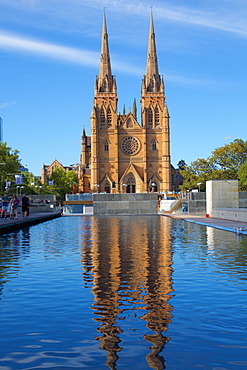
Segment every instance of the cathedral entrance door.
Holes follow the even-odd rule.
[[[105,191],[106,193],[110,193],[110,186],[105,186]]]
[[[126,193],[134,193],[136,192],[136,188],[135,179],[132,177],[131,177],[127,180],[126,185]]]
[[[135,189],[136,191],[135,185],[127,185],[126,188],[126,193],[135,193],[136,192]]]

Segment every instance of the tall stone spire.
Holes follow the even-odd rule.
[[[148,54],[147,58],[146,75],[148,79],[152,78],[154,74],[155,75],[159,75],[158,68],[157,55],[156,50],[155,37],[153,21],[153,16],[151,11],[150,18],[150,27],[148,43]]]
[[[100,56],[100,64],[99,75],[97,80],[97,84],[96,88],[98,92],[112,92],[113,86],[113,78],[111,70],[110,54],[109,51],[108,38],[105,12],[104,15],[103,21],[102,36],[101,51]]]
[[[160,91],[161,83],[161,79],[159,74],[157,57],[156,48],[155,37],[152,12],[151,11],[150,18],[150,27],[148,41],[148,48],[147,63],[146,68],[145,83],[145,87],[147,92],[158,92]]]

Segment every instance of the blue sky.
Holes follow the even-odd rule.
[[[237,138],[246,140],[247,56],[247,0],[177,0],[130,1],[122,0],[0,0],[0,115],[4,123],[4,139],[11,148],[19,150],[22,161],[35,175],[39,175],[43,163],[50,164],[56,157],[64,166],[79,162],[82,127],[90,134],[90,114],[92,109],[95,77],[98,73],[103,11],[105,6],[112,67],[112,72],[116,75],[119,101],[118,109],[121,113],[124,106],[132,108],[134,97],[139,103],[142,77],[145,72],[150,11],[152,5],[153,11],[159,69],[160,74],[164,75],[167,102],[170,115],[172,163],[175,167],[181,158],[188,163],[199,158],[207,158],[213,150]],[[140,104],[137,109],[140,115]]]

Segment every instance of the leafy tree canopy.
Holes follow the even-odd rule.
[[[187,168],[187,164],[186,163],[182,158],[178,163],[177,165],[180,171],[181,170],[185,170]]]
[[[78,184],[78,178],[73,170],[69,171],[67,171],[62,168],[56,168],[53,172],[51,176],[51,181],[52,179],[54,183],[53,187],[52,187],[57,195],[58,199],[63,200],[65,195],[66,194],[72,192],[74,183]]]
[[[240,167],[238,171],[238,177],[240,181],[239,183],[240,187],[241,190],[243,191],[247,191],[247,159]]]
[[[198,183],[201,183],[201,189],[205,189],[206,181],[210,180],[233,179],[237,179],[239,174],[239,170],[242,165],[247,161],[247,142],[240,139],[235,139],[234,141],[222,147],[218,148],[213,151],[211,156],[206,159],[198,159],[194,161],[188,166],[180,171],[182,176],[184,177],[184,183],[179,187],[183,190],[187,189],[190,190],[194,188],[198,188]],[[241,183],[240,188],[241,190]]]
[[[0,142],[0,170],[1,186],[1,190],[3,190],[4,186],[4,184],[6,180],[13,181],[13,174],[19,174],[20,172],[20,164],[19,151],[17,150],[12,150],[12,148],[7,146],[7,142],[3,143]]]

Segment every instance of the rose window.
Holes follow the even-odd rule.
[[[122,140],[121,144],[121,148],[124,154],[125,153],[127,155],[133,155],[137,154],[140,149],[140,143],[138,139],[134,137],[126,137]]]

